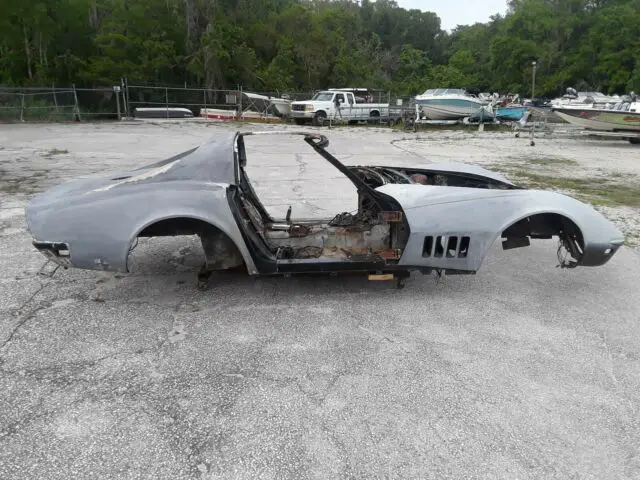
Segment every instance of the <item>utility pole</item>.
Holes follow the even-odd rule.
[[[532,61],[532,101],[535,97],[535,85],[536,67],[537,63],[536,61]]]

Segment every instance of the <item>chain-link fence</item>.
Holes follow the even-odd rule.
[[[0,87],[0,121],[69,121],[103,119],[116,119],[121,117],[119,92],[113,87],[92,88],[60,87]]]
[[[126,85],[124,95],[127,104],[126,109],[128,115],[141,118],[170,118],[195,116],[217,119],[252,119],[281,120],[287,117],[288,109],[282,107],[293,101],[311,98],[314,92],[258,92],[247,90],[240,86],[235,89],[211,89],[187,87],[144,85]]]
[[[310,100],[316,92],[312,91],[293,92],[287,91],[255,92],[241,87],[225,90],[198,88],[186,86],[162,86],[145,84],[131,85],[123,78],[119,85],[93,88],[63,87],[31,87],[17,88],[0,86],[0,121],[80,121],[104,119],[139,118],[176,118],[199,117],[222,120],[246,120],[291,121],[291,101]],[[340,115],[327,119],[329,125],[334,122],[362,123],[363,119],[369,123],[394,124],[406,117],[414,108],[410,97],[397,97],[385,89],[356,92],[357,101],[344,117]],[[370,109],[371,104],[383,105],[384,108]]]
[[[52,88],[46,89],[28,88],[15,89],[3,87],[0,91],[0,120],[19,121],[38,120],[52,120],[73,119],[77,112],[77,98],[74,89],[60,89]]]

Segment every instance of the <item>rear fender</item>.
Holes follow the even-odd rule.
[[[240,254],[249,274],[258,274],[257,270],[236,224],[213,219],[191,212],[181,214],[175,213],[170,215],[152,216],[143,223],[139,224],[129,239],[127,250],[123,252],[125,266],[125,270],[129,272],[129,255],[135,246],[138,236],[144,231],[153,225],[167,220],[183,218],[200,222],[212,229],[212,235],[206,235],[206,232],[198,233],[201,239],[207,265],[215,269],[223,269],[238,263],[231,256],[228,261],[221,257],[225,255],[236,256],[234,249]],[[216,230],[223,236],[216,235]]]

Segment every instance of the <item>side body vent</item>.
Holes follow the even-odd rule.
[[[470,244],[470,236],[464,236],[460,237],[452,235],[453,236],[425,236],[423,246],[422,257],[427,258],[431,257],[440,258],[444,257],[449,258],[466,258],[468,255]]]

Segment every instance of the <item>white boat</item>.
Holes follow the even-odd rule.
[[[276,115],[252,110],[243,110],[239,116],[237,109],[202,108],[201,107],[199,116],[202,117],[214,120],[228,121],[243,120],[258,120],[270,122],[281,122],[282,118]]]
[[[282,117],[288,117],[291,111],[291,100],[286,98],[280,98],[244,91],[237,91],[244,96],[242,105],[244,110],[252,110]]]
[[[285,117],[289,116],[291,111],[291,100],[286,98],[277,98],[271,97],[270,99],[271,103],[276,110],[279,115]]]
[[[593,106],[599,108],[610,108],[621,101],[620,96],[612,96],[606,95],[601,92],[579,92],[572,88],[567,88],[566,93],[562,96],[550,101],[551,107],[580,106]]]
[[[624,100],[618,103],[612,108],[604,108],[591,105],[568,105],[552,107],[552,110],[559,116],[569,123],[591,130],[615,132],[636,132],[640,133],[640,102],[636,99],[631,100]]]
[[[415,98],[417,113],[423,112],[425,117],[430,120],[458,120],[468,117],[472,117],[478,113],[482,107],[488,106],[489,102],[467,93],[464,89],[446,88],[439,88],[437,89],[429,89]]]
[[[134,109],[134,114],[135,118],[147,118],[151,119],[172,118],[189,118],[194,116],[192,111],[188,108],[166,107],[139,107]]]

